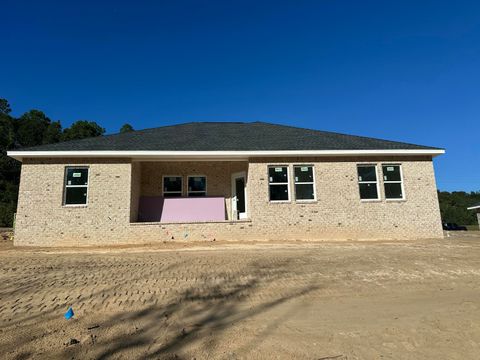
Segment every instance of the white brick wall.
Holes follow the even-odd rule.
[[[249,164],[242,162],[159,162],[132,163],[127,159],[47,159],[41,160],[25,159],[22,168],[15,238],[15,245],[68,246],[144,243],[172,240],[178,241],[195,240],[271,240],[294,239],[308,240],[335,239],[405,239],[443,237],[432,161],[427,158],[290,158],[286,159],[254,159]],[[209,196],[226,196],[227,211],[230,215],[231,174],[248,168],[248,208],[250,221],[237,222],[181,224],[130,224],[130,219],[136,218],[139,195],[160,195],[162,175],[184,175],[202,174],[207,176]],[[268,179],[267,168],[268,164],[313,164],[315,169],[317,201],[309,204],[296,203],[294,199],[289,203],[270,203],[268,199]],[[406,200],[389,202],[384,200],[383,183],[380,177],[381,202],[360,202],[356,166],[360,162],[377,163],[380,168],[382,163],[402,163]],[[65,165],[85,165],[90,167],[88,206],[76,208],[62,207],[64,173]]]
[[[250,163],[249,174],[250,194],[252,214],[250,214],[255,228],[260,228],[263,236],[270,238],[276,237],[338,239],[425,238],[443,236],[436,187],[432,162],[427,160],[415,161],[408,159],[364,159],[360,158],[340,159],[313,159],[284,159],[280,162],[275,159],[259,159]],[[268,164],[288,164],[291,169],[290,174],[293,181],[293,164],[312,164],[315,170],[317,201],[309,204],[296,203],[292,196],[292,203],[268,203],[268,183],[267,168]],[[357,163],[377,164],[379,169],[381,201],[375,202],[364,202],[360,200],[357,176]],[[406,201],[385,201],[381,169],[381,163],[397,163],[402,164]],[[290,189],[293,191],[293,182]]]

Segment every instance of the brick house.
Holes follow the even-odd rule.
[[[479,230],[480,228],[480,203],[478,203],[476,204],[471,207],[467,208],[467,210],[472,210],[476,212],[478,222],[479,226]]]
[[[443,153],[443,149],[363,137],[263,123],[205,123],[175,125],[10,151],[8,155],[22,162],[22,166],[15,234],[15,245],[68,246],[145,243],[172,240],[273,240],[292,239],[311,240],[334,239],[402,239],[443,237],[432,158]]]

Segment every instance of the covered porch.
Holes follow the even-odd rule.
[[[248,218],[247,187],[248,162],[244,161],[133,161],[132,167],[130,223],[175,223],[216,222],[244,220]]]

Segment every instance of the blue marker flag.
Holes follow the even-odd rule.
[[[70,307],[66,313],[64,315],[65,319],[69,320],[71,318],[75,315],[74,314],[72,307]]]

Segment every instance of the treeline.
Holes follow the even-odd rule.
[[[478,224],[476,214],[472,211],[467,210],[467,208],[472,206],[477,203],[480,203],[480,191],[476,192],[471,192],[469,193],[460,191],[450,192],[439,191],[438,194],[440,204],[441,214],[443,222],[457,223],[459,225],[473,225]]]
[[[75,122],[69,127],[63,128],[60,121],[53,121],[41,111],[37,110],[31,110],[16,118],[11,116],[11,108],[7,100],[0,98],[0,227],[12,227],[14,215],[16,211],[20,173],[20,163],[6,156],[7,151],[22,147],[27,147],[98,136],[105,134],[105,129],[95,122],[91,121],[80,120]],[[132,131],[133,129],[131,125],[125,123],[120,130],[122,132]]]

